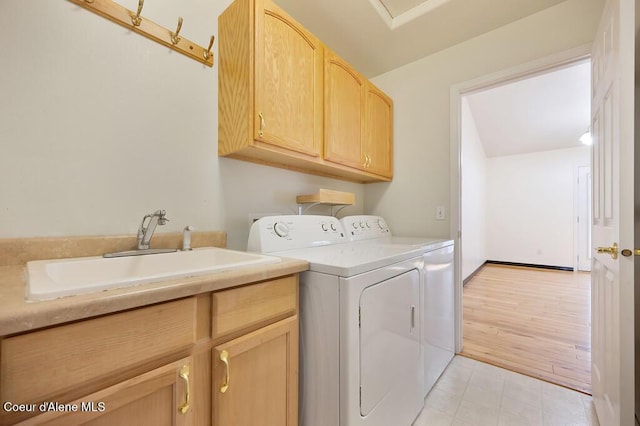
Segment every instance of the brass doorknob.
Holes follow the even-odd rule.
[[[597,247],[596,249],[597,253],[607,253],[611,255],[612,259],[617,259],[618,255],[618,247],[617,243],[614,242],[612,246],[610,247]]]
[[[628,249],[623,249],[621,252],[622,255],[626,257],[633,256],[631,255],[640,256],[640,249],[636,249],[638,248],[632,250]]]

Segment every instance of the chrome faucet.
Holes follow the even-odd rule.
[[[164,225],[170,220],[165,217],[166,213],[165,210],[156,210],[154,213],[145,215],[143,218],[138,230],[137,237],[137,249],[119,252],[109,253],[104,254],[103,257],[107,258],[144,255],[153,254],[168,253],[177,251],[177,249],[171,249],[163,248],[151,249],[149,248],[150,242],[155,230],[158,225]]]
[[[168,220],[165,216],[167,211],[163,210],[156,210],[154,213],[145,215],[139,227],[137,235],[137,246],[138,250],[144,250],[149,249],[149,245],[152,237],[157,225],[165,225]]]

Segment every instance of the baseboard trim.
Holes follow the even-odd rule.
[[[566,271],[574,271],[573,267],[560,266],[548,265],[543,265],[523,263],[488,260],[484,264],[493,264],[509,266],[513,266],[534,268],[555,270]]]
[[[474,278],[474,276],[478,274],[485,265],[488,262],[486,261],[483,263],[470,274],[469,273],[468,277],[463,280],[463,286],[467,284],[470,280]]]

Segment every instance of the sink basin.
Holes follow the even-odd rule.
[[[112,258],[94,257],[31,261],[27,263],[27,280],[26,295],[28,300],[44,300],[99,291],[114,288],[133,286],[154,281],[207,274],[247,266],[280,262],[281,258],[218,248],[201,248],[190,251],[181,251],[170,253]]]

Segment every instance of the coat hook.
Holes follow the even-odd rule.
[[[212,54],[211,51],[214,41],[215,37],[213,34],[210,39],[209,45],[208,48],[203,54],[204,59],[207,60],[211,57]]]
[[[171,33],[171,40],[173,45],[177,45],[179,42],[181,38],[179,37],[179,33],[181,29],[183,21],[183,17],[179,17],[178,20],[178,24],[175,33]]]
[[[131,17],[132,23],[135,27],[140,26],[142,19],[140,16],[144,4],[144,0],[139,0],[138,5],[137,11],[135,15],[131,14]]]

